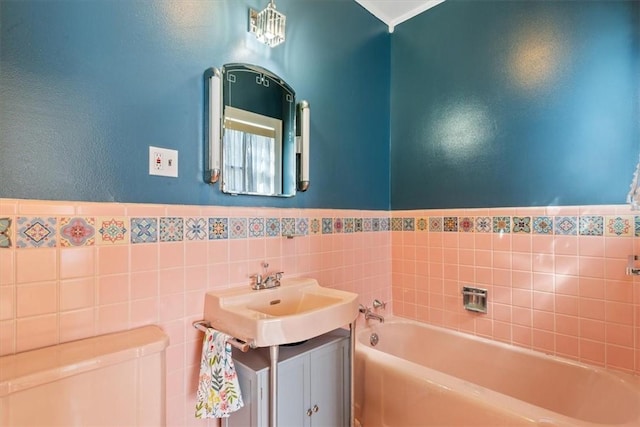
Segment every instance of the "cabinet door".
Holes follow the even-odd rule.
[[[278,364],[278,397],[277,408],[278,427],[300,427],[309,426],[309,417],[307,414],[307,408],[309,408],[309,358],[307,354],[289,359]]]
[[[335,427],[348,425],[348,406],[347,402],[349,377],[348,367],[345,340],[334,344],[309,354],[310,360],[310,389],[311,403],[310,407],[312,411],[311,422],[311,427]]]

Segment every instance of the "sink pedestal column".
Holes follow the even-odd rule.
[[[269,427],[277,427],[277,386],[279,349],[279,345],[272,345],[270,348],[270,365],[269,388],[269,404],[270,408],[269,413]]]

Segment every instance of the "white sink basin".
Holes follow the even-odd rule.
[[[249,286],[208,292],[205,297],[204,320],[209,321],[212,327],[222,332],[253,344],[257,347],[264,347],[292,343],[306,340],[351,323],[358,315],[357,294],[319,286],[315,279],[303,278],[282,279],[280,287],[270,289],[254,290]]]

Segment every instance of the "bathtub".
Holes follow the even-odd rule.
[[[610,371],[421,323],[395,318],[357,332],[355,367],[355,415],[357,423],[364,427],[457,426],[640,426],[640,378]],[[374,347],[370,342],[371,333],[377,333],[379,341]]]

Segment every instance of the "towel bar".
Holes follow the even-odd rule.
[[[229,337],[226,342],[243,352],[247,352],[249,349],[254,347],[253,343],[249,343],[241,340],[234,337]],[[193,322],[193,327],[203,332],[207,332],[207,329],[212,329],[210,325],[207,321],[202,320],[202,321]]]

